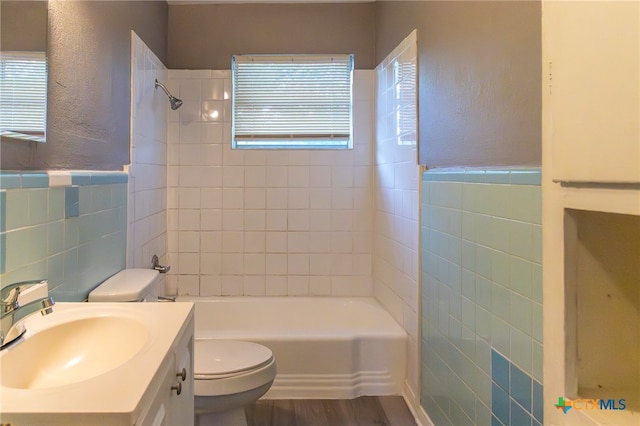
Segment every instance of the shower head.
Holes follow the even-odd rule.
[[[155,82],[155,86],[156,90],[159,86],[164,91],[169,98],[172,110],[177,110],[183,103],[183,101],[177,98],[170,94],[166,87],[156,79]]]

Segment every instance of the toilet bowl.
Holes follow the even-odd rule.
[[[227,425],[240,426],[247,425],[243,406],[253,403],[268,391],[276,377],[276,362],[271,350],[259,344],[244,341],[224,340],[197,340],[194,344],[194,368],[195,424],[200,425]],[[159,281],[159,274],[157,270],[147,269],[125,269],[108,279],[89,294],[88,302],[154,302],[158,300],[157,286]]]
[[[276,361],[270,349],[258,344],[244,341],[222,340],[201,340],[194,343],[194,354],[208,354],[208,356],[195,356],[194,379],[196,424],[203,425],[246,425],[244,406],[254,402],[267,392],[271,386],[276,375]]]

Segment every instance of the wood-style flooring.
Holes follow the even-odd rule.
[[[409,426],[416,426],[415,421],[402,397],[398,396],[364,396],[349,400],[340,400],[336,399],[320,400],[316,399],[260,400],[245,408],[248,426]]]

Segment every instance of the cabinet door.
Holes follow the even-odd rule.
[[[167,425],[192,425],[194,422],[194,394],[193,371],[193,339],[191,338],[188,343],[179,346],[174,352],[175,360],[175,368],[173,372],[173,379],[171,387],[180,387],[180,393],[178,396],[177,389],[172,389],[171,396],[167,401]]]
[[[549,108],[544,115],[545,137],[551,139],[544,144],[552,153],[552,177],[555,181],[636,183],[640,181],[640,1],[562,1],[550,0],[543,2],[543,75],[544,109]]]

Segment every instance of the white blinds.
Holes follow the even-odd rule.
[[[0,57],[0,133],[6,137],[44,141],[46,122],[47,68],[46,58],[43,52],[1,52]]]
[[[308,55],[276,56],[262,55],[234,55],[233,60],[233,120],[234,146],[238,148],[351,148],[351,116],[353,55],[312,56]]]

